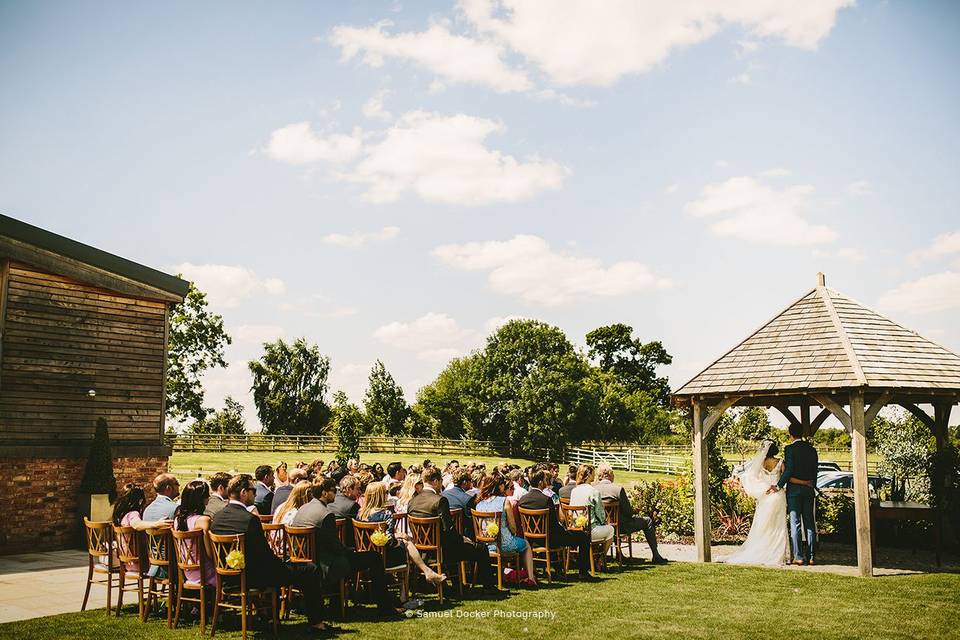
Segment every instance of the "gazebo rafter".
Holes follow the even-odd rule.
[[[812,436],[832,414],[850,432],[855,506],[858,564],[861,575],[872,575],[873,567],[870,542],[870,510],[865,429],[886,405],[901,405],[932,430],[939,450],[946,446],[949,419],[953,406],[960,402],[960,356],[827,287],[823,274],[817,274],[818,285],[674,392],[674,402],[691,408],[695,503],[695,537],[700,561],[710,562],[710,517],[706,437],[726,410],[735,406],[760,406],[777,409],[792,424],[800,425],[807,436]],[[811,407],[823,408],[811,420]],[[921,405],[931,405],[934,413],[927,413]]]

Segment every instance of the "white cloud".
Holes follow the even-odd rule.
[[[172,270],[177,273],[181,273],[187,279],[193,282],[202,291],[206,293],[211,306],[217,309],[226,309],[238,306],[242,300],[261,295],[279,295],[287,292],[283,280],[275,278],[261,278],[253,270],[240,266],[218,265],[214,264],[196,265],[187,262],[174,266]]]
[[[334,233],[323,237],[322,241],[326,244],[347,248],[359,248],[369,243],[386,241],[394,238],[398,235],[400,231],[399,227],[393,226],[385,226],[380,231],[367,233],[357,232],[350,234],[344,234]]]
[[[243,324],[235,327],[229,330],[229,334],[233,337],[236,343],[241,344],[253,344],[258,345],[267,342],[271,342],[285,335],[285,331],[283,327],[277,325],[261,324]]]
[[[727,26],[742,27],[753,38],[780,38],[789,46],[812,49],[833,29],[838,9],[854,4],[852,0],[824,0],[798,3],[772,0],[721,2],[710,0],[671,2],[624,0],[569,0],[565,2],[546,0],[461,0],[460,7],[481,34],[495,38],[539,67],[558,85],[611,85],[625,75],[643,73],[658,67],[673,50],[705,41]]]
[[[320,136],[313,130],[307,121],[288,125],[272,132],[270,140],[266,148],[266,153],[273,159],[291,164],[299,165],[320,162],[342,163],[353,159],[360,153],[362,142],[360,131],[356,128],[351,135],[335,134],[324,137]]]
[[[866,259],[866,255],[861,249],[854,247],[846,247],[838,250],[837,252],[837,256],[852,263],[861,263]]]
[[[443,263],[464,270],[488,272],[488,284],[497,292],[519,296],[529,302],[547,305],[558,305],[597,296],[617,296],[652,289],[672,286],[670,281],[656,275],[644,264],[632,261],[622,261],[605,267],[596,259],[569,255],[553,251],[547,242],[540,237],[529,235],[517,235],[512,240],[443,245],[434,249],[432,253]]]
[[[393,119],[392,114],[384,109],[384,99],[389,92],[385,89],[379,91],[366,102],[362,107],[362,111],[365,116],[372,119],[378,119],[388,121]]]
[[[910,258],[914,263],[926,260],[933,260],[956,254],[960,254],[960,231],[943,233],[936,237],[930,246],[911,254]]]
[[[224,405],[225,397],[230,396],[244,406],[243,414],[246,424],[246,431],[256,431],[260,430],[259,420],[250,390],[252,385],[252,376],[249,371],[246,360],[240,360],[229,363],[227,367],[208,370],[202,377],[202,382],[204,389],[204,405],[220,410]]]
[[[485,86],[500,92],[515,92],[531,90],[532,84],[524,72],[509,67],[503,59],[504,49],[493,41],[476,39],[451,33],[445,24],[432,24],[425,31],[390,34],[383,29],[391,24],[384,22],[368,28],[338,26],[333,29],[330,42],[341,50],[341,61],[348,61],[360,55],[365,64],[375,68],[382,66],[386,56],[420,65],[450,84],[467,84]]]
[[[329,377],[329,387],[331,395],[337,391],[345,392],[352,403],[362,403],[367,386],[369,374],[374,364],[350,363],[341,366],[336,362],[332,362]]]
[[[737,53],[739,57],[744,57],[756,52],[759,48],[760,45],[758,41],[754,40],[738,40],[737,45]]]
[[[960,272],[946,271],[946,272],[924,276],[914,281],[905,283],[883,294],[879,300],[879,306],[892,311],[899,311],[911,313],[925,313],[960,308]]]
[[[751,84],[752,80],[751,74],[745,71],[733,77],[729,80],[735,84],[747,85]]]
[[[489,318],[484,324],[484,331],[487,336],[494,333],[507,323],[513,320],[522,320],[529,319],[524,316],[512,315]]]
[[[373,336],[383,343],[398,348],[411,351],[427,352],[443,348],[451,348],[470,337],[471,332],[460,327],[456,321],[445,313],[428,312],[424,315],[410,322],[395,321],[380,327],[374,331]]]
[[[719,236],[736,238],[755,243],[779,245],[802,245],[828,243],[838,238],[836,232],[827,226],[812,224],[805,219],[804,213],[814,189],[812,185],[794,185],[780,190],[761,183],[749,176],[738,176],[719,184],[709,184],[705,186],[701,198],[687,204],[684,211],[699,217],[723,217],[719,221],[712,224],[711,229]]]
[[[677,192],[679,188],[679,184],[678,183],[674,183],[665,188],[665,194],[669,195],[673,194]]]
[[[848,194],[855,197],[872,195],[874,192],[872,183],[868,180],[858,180],[847,185],[846,190]]]
[[[348,306],[336,307],[329,315],[332,317],[337,318],[349,317],[357,314],[358,310],[354,307]]]
[[[559,188],[570,171],[554,161],[532,157],[523,162],[484,145],[484,141],[490,134],[504,131],[503,125],[490,120],[461,114],[450,116],[419,111],[404,114],[394,126],[388,129],[380,142],[367,146],[362,160],[352,169],[340,175],[343,179],[367,186],[363,197],[369,201],[381,203],[396,201],[409,190],[425,201],[449,204],[476,205],[498,202],[515,202],[528,199],[545,190]]]
[[[760,177],[783,177],[791,175],[791,173],[788,169],[781,167],[775,167],[760,172]]]
[[[432,363],[444,363],[463,354],[461,350],[453,347],[442,347],[444,348],[428,349],[418,352],[416,358],[421,361]]]

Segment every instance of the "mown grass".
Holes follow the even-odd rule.
[[[792,639],[853,638],[960,638],[960,574],[901,575],[866,579],[818,573],[679,563],[656,567],[639,563],[628,566],[622,574],[606,574],[599,584],[555,583],[536,591],[513,592],[507,599],[468,599],[439,608],[433,600],[428,600],[427,613],[438,616],[386,622],[372,620],[370,607],[352,607],[335,637],[410,639],[457,638],[467,640],[518,638],[759,638],[784,637]],[[199,634],[195,624],[169,631],[159,618],[141,625],[132,609],[120,618],[107,617],[104,610],[70,614],[0,625],[0,637],[21,640],[44,640],[56,638],[193,639]],[[281,638],[308,637],[302,618],[282,624]],[[239,638],[236,619],[230,615],[216,637]],[[540,611],[553,612],[555,617],[523,619],[509,616]],[[251,637],[270,637],[268,630],[257,630]]]

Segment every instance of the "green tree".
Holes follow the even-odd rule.
[[[224,348],[233,341],[225,331],[222,317],[209,311],[205,294],[191,283],[188,293],[183,303],[172,308],[169,323],[166,387],[166,416],[178,422],[184,422],[189,419],[200,422],[212,411],[204,406],[204,392],[201,380],[204,373],[211,368],[227,366],[224,357]]]
[[[402,390],[380,360],[377,360],[371,370],[364,402],[366,423],[371,432],[378,435],[396,436],[408,433],[406,421],[410,414],[410,408],[407,403]]]
[[[633,328],[620,322],[598,328],[586,334],[588,356],[601,370],[609,372],[617,376],[631,392],[646,391],[666,408],[670,403],[670,390],[668,378],[657,376],[656,370],[658,366],[671,364],[672,358],[659,341],[644,343],[632,336]]]
[[[290,344],[280,339],[272,343],[264,343],[264,354],[257,360],[249,361],[248,366],[253,376],[252,389],[259,419],[265,434],[322,434],[327,426],[330,418],[330,409],[324,400],[328,390],[329,358],[321,354],[316,346],[309,346],[303,337]]]
[[[880,474],[892,476],[894,483],[894,499],[909,500],[925,502],[929,499],[930,491],[929,477],[926,473],[929,455],[935,450],[934,438],[930,429],[914,416],[902,414],[893,419],[878,417],[874,424],[874,435],[876,442],[876,451],[882,456],[879,468]]]
[[[240,435],[246,433],[242,404],[228,395],[222,409],[214,412],[204,419],[196,421],[190,428],[190,432],[197,434]]]
[[[483,383],[480,366],[480,355],[474,354],[466,357],[452,359],[434,381],[419,390],[413,409],[415,425],[422,428],[429,425],[435,437],[455,439],[465,438],[477,439],[483,420],[483,408],[478,395]]]
[[[338,440],[338,449],[336,457],[343,467],[349,459],[360,459],[359,451],[361,438],[364,428],[364,418],[358,407],[350,402],[344,392],[338,391],[334,396],[332,424]]]
[[[715,427],[718,446],[734,449],[741,457],[755,450],[757,442],[773,436],[773,429],[765,409],[761,407],[747,407],[734,411],[728,411],[723,420],[719,421]]]

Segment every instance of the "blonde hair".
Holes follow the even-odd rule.
[[[397,506],[401,506],[405,507],[416,494],[416,485],[422,483],[421,475],[416,473],[409,473],[406,477],[398,495]]]
[[[285,514],[292,509],[298,509],[311,500],[312,496],[310,492],[312,485],[309,481],[304,480],[295,484],[286,501],[278,508],[273,517],[272,521],[274,524],[281,523]]]
[[[593,465],[583,464],[577,469],[576,480],[577,484],[590,483],[594,477],[594,469]]]
[[[368,521],[369,517],[375,512],[382,510],[386,507],[386,498],[387,494],[385,485],[381,482],[371,482],[367,487],[364,493],[364,504],[358,514],[358,520],[363,521]]]

